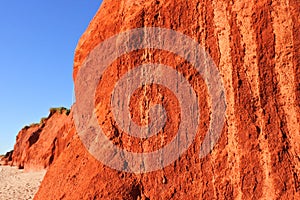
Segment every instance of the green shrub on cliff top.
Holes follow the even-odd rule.
[[[38,126],[45,123],[46,120],[55,113],[64,114],[66,114],[68,116],[70,113],[70,109],[68,109],[64,107],[59,107],[57,108],[50,108],[50,115],[47,117],[45,117],[41,118],[40,122],[38,123],[33,123],[29,125],[24,126],[23,129],[28,129],[35,126]]]
[[[47,117],[43,117],[42,119],[41,117],[40,124],[46,123],[45,122],[47,119]]]
[[[71,110],[64,107],[60,107],[58,108],[50,108],[50,113],[52,114],[58,112],[60,114],[66,113],[64,114],[69,115],[70,111]]]

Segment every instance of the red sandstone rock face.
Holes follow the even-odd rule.
[[[113,170],[99,162],[89,154],[77,136],[72,141],[50,168],[35,199],[166,199],[300,199],[300,152],[299,113],[300,93],[299,85],[300,75],[300,9],[298,0],[282,1],[263,0],[259,2],[249,1],[200,1],[196,0],[186,1],[161,0],[137,1],[122,0],[118,1],[105,0],[100,9],[79,42],[76,51],[74,65],[74,79],[87,56],[100,42],[122,31],[143,27],[160,27],[172,29],[185,34],[199,42],[210,54],[217,66],[222,76],[226,94],[227,109],[225,126],[220,139],[210,155],[199,160],[199,148],[206,132],[209,121],[209,108],[206,87],[203,81],[194,88],[203,101],[200,105],[202,120],[193,145],[173,164],[161,170],[139,175]],[[162,51],[147,49],[122,56],[111,65],[104,82],[99,84],[95,102],[105,101],[112,87],[118,79],[124,67],[159,61],[182,70],[188,74],[188,64],[180,58]],[[140,142],[130,138],[118,129],[118,135],[107,135],[117,146],[136,152],[146,150],[140,147],[155,145],[157,141],[143,141],[143,145],[139,146]],[[116,133],[116,128],[108,107],[98,107],[97,108],[98,120],[103,120],[106,132]],[[177,109],[176,104],[166,109],[176,123]],[[133,99],[134,103],[144,96],[139,93]],[[171,130],[166,139],[166,143],[173,137]],[[148,99],[154,101],[154,93],[149,93]],[[138,111],[132,110],[140,116]]]
[[[40,124],[36,124],[29,126],[24,127],[19,133],[17,137],[16,142],[12,156],[12,165],[17,166],[26,170],[39,170],[48,168],[57,158],[66,146],[70,139],[75,133],[71,131],[72,123],[72,117],[67,115],[68,110],[58,110],[52,109],[48,118],[42,120]]]
[[[11,165],[12,163],[12,159],[13,151],[9,151],[11,152],[7,152],[4,156],[0,156],[0,165]]]

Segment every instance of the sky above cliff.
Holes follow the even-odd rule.
[[[54,107],[70,107],[73,102],[73,92],[72,71],[74,52],[79,38],[86,28],[101,4],[101,0],[90,0],[86,1],[78,0],[63,0],[41,1],[37,0],[17,1],[14,0],[10,1],[1,1],[0,6],[0,105],[0,155],[12,149],[15,142],[15,137],[21,128],[32,123],[39,122],[41,118],[48,115],[49,108]]]

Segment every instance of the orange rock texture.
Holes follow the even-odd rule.
[[[30,126],[27,126],[22,129],[17,136],[16,141],[12,155],[12,160],[10,164],[14,166],[18,166],[20,169],[24,169],[28,171],[34,170],[38,170],[47,169],[57,158],[63,150],[67,145],[74,133],[71,128],[73,126],[72,119],[71,115],[68,116],[68,111],[65,109],[51,109],[48,117],[41,120],[40,124],[34,124]]]
[[[169,91],[150,86],[146,92],[137,91],[132,100],[132,112],[143,119],[144,115],[134,108],[146,96],[149,102],[158,102],[164,105],[170,119],[163,142],[158,138],[143,140],[130,137],[116,126],[109,106],[101,106],[100,102],[107,104],[111,90],[123,73],[131,67],[147,63],[161,63],[180,70],[193,85],[198,96],[201,118],[195,141],[181,157],[172,164],[160,170],[148,173],[140,174],[121,172],[110,168],[95,159],[86,149],[76,134],[69,145],[53,163],[49,169],[35,198],[36,200],[55,199],[124,199],[128,200],[185,199],[300,199],[300,138],[299,127],[300,81],[300,2],[296,0],[277,1],[273,0],[252,1],[194,0],[185,1],[181,0],[104,0],[99,10],[78,43],[75,55],[73,77],[75,82],[79,70],[91,51],[100,43],[112,36],[124,31],[144,27],[158,27],[171,29],[187,35],[202,45],[212,58],[221,74],[227,102],[226,121],[220,139],[210,154],[203,158],[199,158],[199,154],[201,143],[208,129],[210,111],[206,84],[200,77],[191,75],[190,65],[181,58],[168,52],[155,49],[147,49],[131,52],[116,59],[108,69],[96,92],[97,115],[108,137],[115,145],[133,152],[149,151],[160,147],[171,140],[178,123],[180,123],[178,105]],[[166,102],[155,99],[160,94],[172,99]],[[46,149],[52,149],[54,136]],[[44,164],[49,164],[51,158],[47,158]],[[38,127],[30,128],[37,131]],[[18,157],[23,157],[19,151]],[[70,130],[75,131],[74,125]]]
[[[0,165],[11,165],[12,163],[12,159],[13,151],[9,151],[11,152],[7,152],[5,155],[1,156],[0,157]]]

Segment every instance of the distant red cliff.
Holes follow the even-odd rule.
[[[58,157],[61,153],[67,146],[74,134],[74,131],[72,131],[72,117],[69,110],[64,108],[52,108],[48,117],[46,118],[42,118],[40,123],[33,124],[25,127],[19,132],[16,138],[16,142],[13,151],[8,153],[2,160],[2,164],[16,166],[21,169],[29,170],[36,170],[47,169]]]

